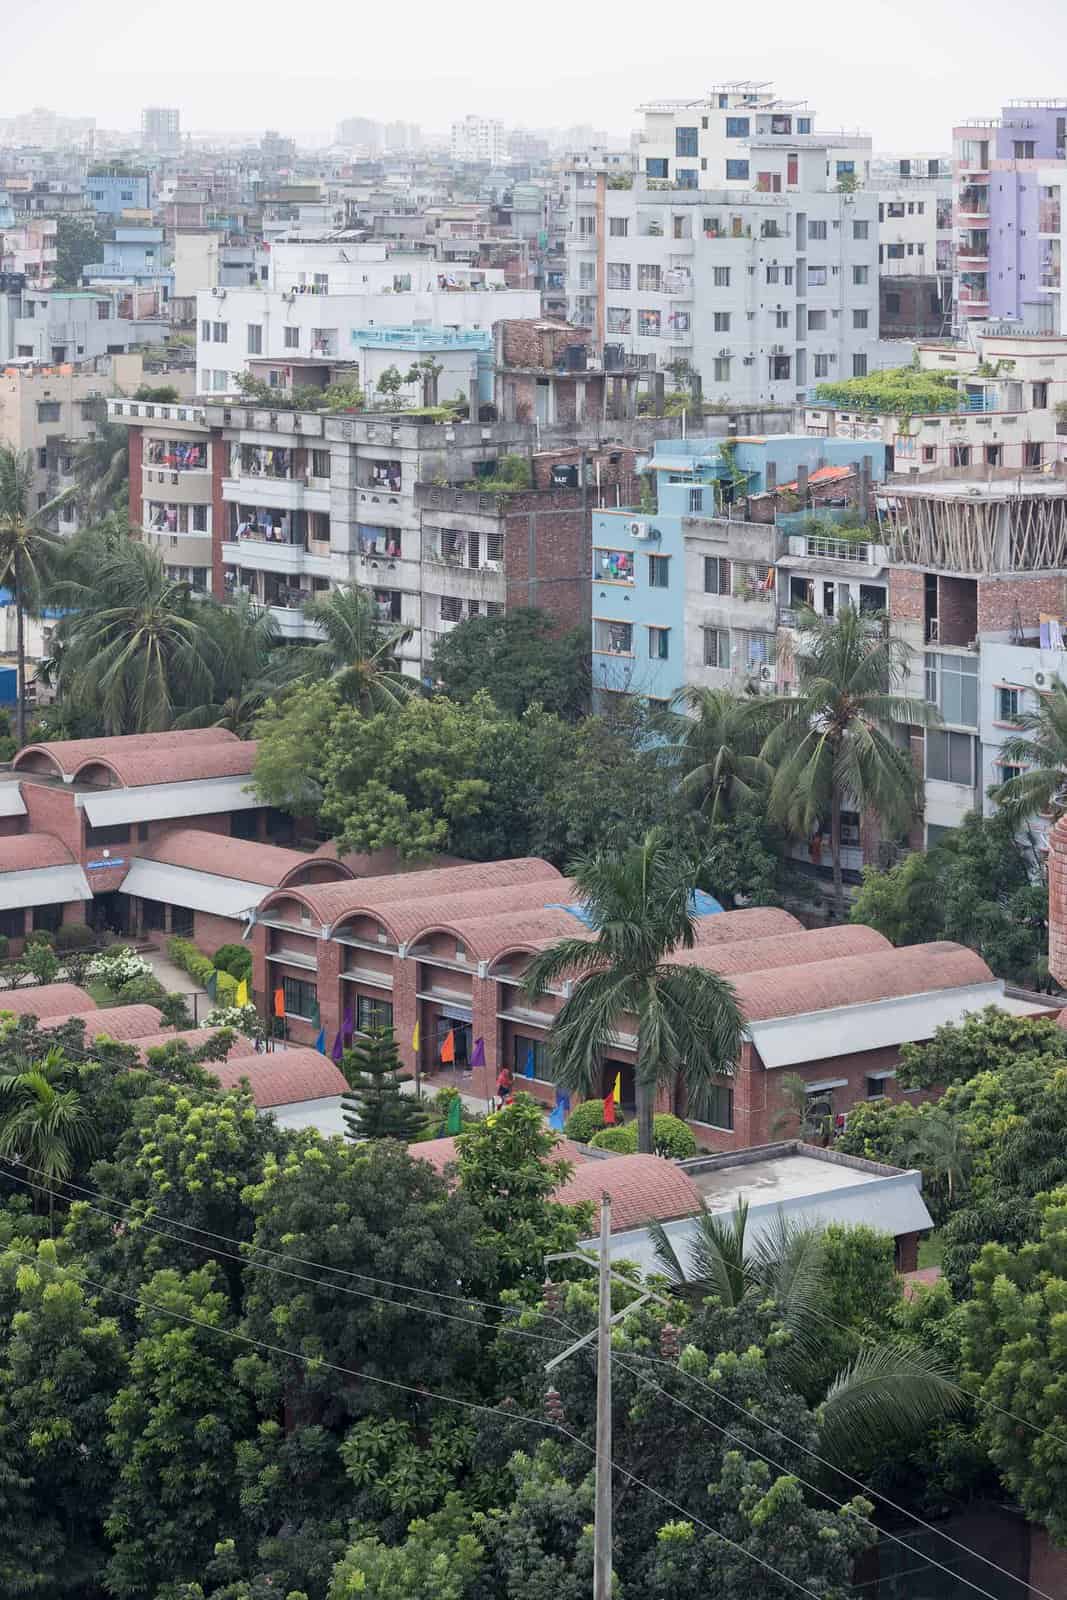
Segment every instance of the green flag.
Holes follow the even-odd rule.
[[[217,997],[217,993],[218,975],[217,970],[213,969],[205,982],[205,987],[211,999],[215,1001]]]
[[[460,1097],[457,1093],[451,1101],[449,1106],[446,1123],[446,1134],[451,1135],[459,1134],[462,1130],[462,1103]]]

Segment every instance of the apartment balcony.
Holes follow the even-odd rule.
[[[1059,205],[1054,203],[1044,202],[1039,205],[1039,234],[1055,236],[1059,236],[1061,232],[1061,209]]]
[[[286,511],[304,510],[328,513],[330,509],[329,479],[282,478],[242,473],[241,477],[227,477],[222,480],[223,500],[244,505]]]
[[[250,571],[260,571],[277,575],[297,576],[308,571],[306,550],[303,541],[296,543],[282,542],[249,537],[222,543],[222,559],[224,564]]]
[[[145,466],[142,473],[143,497],[145,501],[163,501],[184,505],[210,505],[212,501],[212,480],[208,471],[183,473],[153,466]]]

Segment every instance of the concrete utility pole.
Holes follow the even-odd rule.
[[[613,1524],[612,1465],[611,1304],[610,1233],[611,1200],[605,1192],[601,1200],[598,1319],[594,1554],[593,1600],[611,1600]]]

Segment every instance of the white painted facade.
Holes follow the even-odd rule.
[[[495,166],[504,165],[508,160],[508,142],[502,121],[468,114],[465,118],[452,122],[450,133],[450,149],[451,159],[456,162],[487,162]]]

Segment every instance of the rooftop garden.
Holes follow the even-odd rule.
[[[954,380],[942,374],[924,371],[912,366],[879,371],[868,376],[817,385],[815,393],[819,402],[889,415],[910,416],[927,412],[952,410],[960,404],[960,397]]]

